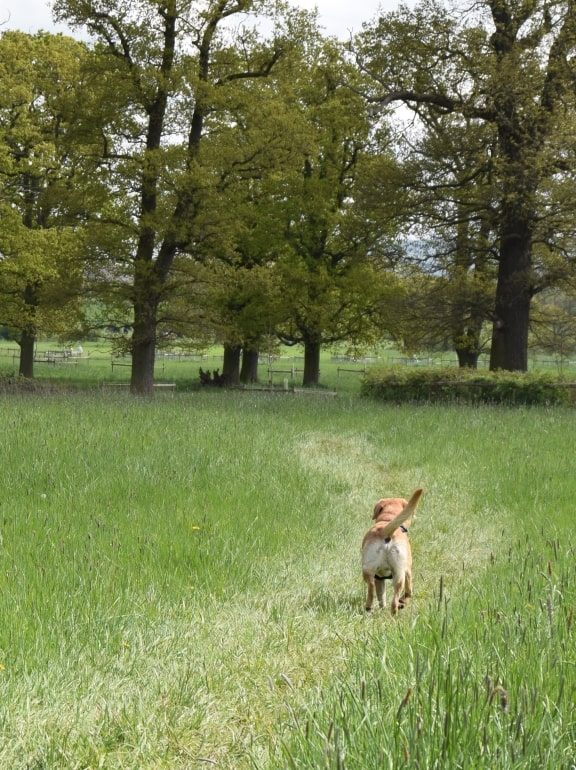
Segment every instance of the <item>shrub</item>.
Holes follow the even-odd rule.
[[[361,384],[361,395],[388,402],[446,402],[539,405],[572,404],[576,399],[576,384],[565,381],[560,376],[533,372],[528,373],[510,372],[481,372],[469,369],[447,368],[440,369],[403,367],[399,368],[375,368],[367,371]]]

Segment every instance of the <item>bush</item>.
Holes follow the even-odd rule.
[[[557,405],[574,403],[576,399],[576,383],[569,383],[558,376],[540,373],[496,372],[480,372],[476,370],[451,368],[440,369],[403,367],[399,368],[376,368],[368,370],[363,379],[361,387],[361,395],[389,402],[446,402],[539,405]]]

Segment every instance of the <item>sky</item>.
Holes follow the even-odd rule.
[[[293,4],[308,9],[318,8],[320,23],[326,33],[345,39],[352,33],[360,31],[362,22],[373,18],[381,5],[380,0],[292,0]],[[40,30],[70,32],[66,27],[53,25],[49,2],[45,0],[0,0],[0,30],[17,29],[32,34]],[[393,0],[388,0],[381,4],[390,11],[396,4]]]

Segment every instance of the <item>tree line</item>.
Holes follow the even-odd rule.
[[[76,37],[6,31],[0,38],[0,320],[20,344],[20,374],[33,377],[34,346],[41,333],[79,339],[97,329],[116,334],[116,345],[131,355],[131,389],[134,394],[151,394],[157,346],[179,340],[199,346],[216,340],[224,344],[224,375],[229,382],[256,377],[258,353],[276,342],[304,346],[304,385],[318,384],[321,348],[342,341],[360,348],[391,338],[408,350],[443,344],[455,349],[461,366],[475,366],[481,352],[489,347],[491,369],[526,370],[530,329],[544,339],[560,317],[570,323],[574,280],[574,135],[576,19],[571,3],[542,0],[484,0],[469,7],[430,0],[367,20],[359,34],[342,41],[323,35],[314,14],[275,0],[91,0],[56,0],[54,15],[81,33]]]

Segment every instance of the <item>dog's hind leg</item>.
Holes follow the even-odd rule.
[[[380,577],[375,576],[375,583],[376,593],[379,605],[383,610],[386,599],[386,580]]]
[[[394,596],[392,601],[391,610],[392,615],[396,615],[398,611],[400,604],[400,599],[402,596],[404,591],[405,581],[404,574],[399,575],[394,575],[393,578]]]
[[[363,571],[363,577],[367,585],[367,596],[365,608],[367,612],[371,611],[373,606],[375,591],[375,582],[374,575]]]
[[[410,570],[407,570],[405,574],[405,583],[404,594],[400,600],[400,608],[404,607],[410,603],[412,596],[412,578]]]

